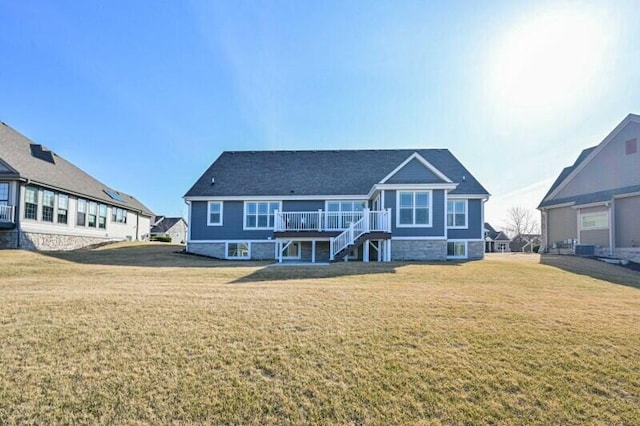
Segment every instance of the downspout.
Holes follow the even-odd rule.
[[[139,241],[139,218],[140,212],[137,212],[136,215],[136,241]]]

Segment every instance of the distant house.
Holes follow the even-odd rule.
[[[542,243],[542,238],[540,234],[523,234],[515,237],[510,241],[509,246],[511,252],[533,252],[538,250]]]
[[[640,259],[640,115],[629,114],[600,144],[583,150],[572,166],[564,168],[537,208],[541,211],[543,243],[547,250],[582,254],[611,255],[632,259]]]
[[[489,253],[498,252],[502,253],[511,251],[509,244],[511,240],[504,232],[495,230],[490,224],[485,222],[484,225],[484,230],[485,252]]]
[[[0,248],[19,248],[43,250],[67,250],[110,241],[131,240],[143,240],[149,237],[152,212],[137,199],[107,186],[45,147],[35,143],[0,121]]]
[[[189,207],[189,236],[187,243],[187,252],[228,259],[268,259],[322,262],[350,259],[365,261],[479,259],[484,255],[483,212],[489,194],[465,167],[446,149],[398,150],[280,151],[224,152],[202,175],[184,197]]]
[[[187,222],[181,217],[174,217],[156,216],[152,222],[151,233],[151,238],[158,237],[170,237],[173,244],[183,244],[186,242],[187,234]]]

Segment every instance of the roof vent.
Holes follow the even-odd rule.
[[[466,182],[466,175],[463,175],[462,180],[464,182]]]
[[[211,184],[212,186],[215,182],[215,178],[213,176],[211,179]]]
[[[42,147],[42,145],[36,144],[30,144],[31,154],[33,157],[50,163],[55,165],[55,161],[52,152]]]

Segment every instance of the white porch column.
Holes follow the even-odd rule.
[[[365,240],[363,246],[363,262],[368,263],[369,261],[369,240]]]
[[[387,239],[389,240],[386,240],[386,256],[387,262],[391,262],[391,239]]]
[[[312,240],[312,263],[315,263],[316,261],[316,241],[314,240]]]
[[[282,263],[282,241],[278,241],[278,262],[281,263]]]

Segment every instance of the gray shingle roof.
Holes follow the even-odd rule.
[[[574,205],[582,205],[607,201],[609,201],[615,196],[640,192],[640,185],[634,185],[625,187],[591,193],[584,194],[568,197],[543,201],[540,205],[539,208],[568,203],[574,203]]]
[[[135,198],[105,185],[82,170],[46,148],[35,144],[27,138],[4,123],[0,121],[0,159],[18,173],[2,174],[8,177],[16,177],[80,196],[118,206],[147,215],[153,216],[152,212],[143,204]],[[120,195],[125,202],[117,201],[106,194],[105,190],[114,192]]]
[[[315,151],[224,151],[186,193],[184,197],[199,196],[261,196],[318,195],[366,195],[375,183],[379,182],[415,152],[419,154],[459,186],[452,193],[462,194],[489,195],[487,191],[459,161],[446,149],[399,149],[397,150],[337,150]],[[211,184],[213,177],[215,184]]]
[[[582,151],[572,166],[566,167],[563,169],[558,177],[554,182],[547,193],[545,195],[538,208],[544,207],[546,205],[553,204],[557,204],[562,203],[555,200],[547,200],[547,197],[567,178],[569,174],[585,160],[597,146],[593,146]]]
[[[185,220],[181,217],[176,217],[172,218],[166,217],[161,217],[163,218],[159,221],[152,227],[150,232],[153,234],[159,234],[167,232],[170,229],[177,223],[182,220]]]

